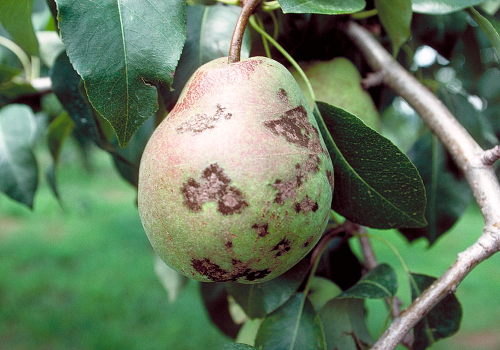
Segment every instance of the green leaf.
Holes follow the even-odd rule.
[[[438,340],[444,338],[449,337],[457,332],[460,326],[462,315],[462,309],[460,303],[454,294],[448,294],[414,327],[414,335],[415,339],[413,345],[413,350],[423,350]],[[412,300],[414,300],[437,279],[436,278],[424,275],[412,273],[410,284],[411,286]]]
[[[46,176],[49,181],[49,184],[56,198],[60,199],[56,179],[56,169],[58,164],[60,152],[65,141],[74,129],[75,125],[72,120],[65,111],[58,116],[49,124],[47,138],[47,142],[52,158],[52,163],[46,171]]]
[[[12,37],[14,42],[30,55],[38,55],[39,51],[39,45],[34,31],[31,17],[33,5],[33,0],[0,0],[0,23],[9,33]]]
[[[424,182],[426,190],[427,200],[426,217],[429,224],[425,228],[405,229],[400,229],[401,233],[410,241],[423,237],[427,239],[431,246],[439,237],[450,229],[464,213],[472,199],[472,193],[465,178],[455,166],[453,162],[444,149],[441,143],[436,140],[430,132],[426,132],[407,153],[416,166]]]
[[[143,0],[106,0],[98,2],[67,0],[57,0],[60,31],[69,57],[73,65],[84,81],[89,99],[93,106],[103,117],[109,121],[115,131],[121,147],[125,147],[134,133],[158,108],[158,97],[156,85],[171,85],[175,69],[185,41],[185,2],[176,0],[158,1],[154,2]]]
[[[36,160],[32,150],[32,145],[37,132],[37,124],[32,110],[27,105],[21,105],[13,104],[0,109],[0,190],[13,199],[26,205],[33,209],[33,201],[38,183],[38,168]]]
[[[453,12],[459,11],[468,7],[478,5],[486,0],[412,0],[412,8],[414,12],[428,14],[447,14]]]
[[[308,297],[316,311],[319,312],[325,305],[328,301],[336,297],[342,293],[342,290],[334,283],[326,278],[314,276],[312,280]]]
[[[386,264],[380,264],[368,273],[355,285],[338,296],[338,298],[345,298],[349,297],[360,298],[374,298],[372,299],[389,298],[395,296],[398,286],[396,273],[393,268]]]
[[[331,208],[353,222],[370,227],[384,229],[398,227],[421,227],[427,224],[424,216],[426,199],[424,186],[416,168],[411,162],[393,143],[365,125],[360,119],[345,111],[318,101],[318,106],[324,121],[318,119],[318,123],[334,165],[334,177],[335,187]]]
[[[378,11],[379,18],[383,26],[391,39],[393,51],[393,55],[396,56],[402,44],[404,44],[409,38],[411,34],[410,28],[412,16],[412,0],[375,0],[375,6]]]
[[[266,317],[259,329],[255,342],[255,346],[262,349],[285,350],[289,350],[296,330],[297,319],[299,316],[299,311],[302,305],[303,294],[297,293],[278,309]],[[300,317],[300,321],[295,338],[295,343],[293,349],[307,350],[311,349],[325,349],[325,338],[320,319],[307,297]]]
[[[302,282],[309,269],[308,259],[303,259],[292,268],[278,277],[270,281],[258,284],[250,284],[226,283],[226,288],[229,294],[233,296],[236,301],[250,318],[260,318],[265,316],[272,312],[285,303],[296,291]]]
[[[499,33],[500,27],[500,23],[495,17],[486,15],[482,15],[472,7],[467,11],[477,23],[480,27],[486,34],[491,43],[495,49],[498,57],[500,57],[500,37]]]
[[[331,15],[338,14],[344,14],[357,12],[362,10],[365,8],[366,4],[365,0],[352,0],[348,1],[342,0],[319,0],[315,1],[297,0],[278,0],[279,3],[284,13],[306,13],[327,14]]]
[[[169,302],[171,303],[175,302],[175,301],[182,290],[185,286],[188,280],[186,276],[182,275],[168,266],[155,254],[155,265],[154,267],[155,273],[160,282],[166,291],[168,295]]]
[[[186,40],[178,66],[176,70],[173,85],[173,91],[165,91],[163,94],[167,110],[171,110],[187,81],[198,67],[214,59],[228,55],[231,40],[234,29],[241,10],[240,6],[228,6],[219,4],[211,6],[201,6],[203,5],[189,6],[186,8],[187,20],[187,25]],[[241,59],[249,57],[251,45],[250,33],[247,29],[243,38],[241,53]]]
[[[258,349],[254,347],[246,344],[238,343],[231,343],[224,346],[223,350],[247,350]]]
[[[364,299],[348,298],[343,299],[334,299],[329,301],[319,313],[323,325],[327,347],[328,350],[340,349],[345,350],[356,350],[366,348],[372,341],[365,323]]]

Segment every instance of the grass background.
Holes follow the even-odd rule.
[[[0,194],[0,349],[219,349],[230,340],[222,335],[210,322],[201,300],[197,283],[191,281],[175,303],[168,303],[167,295],[154,274],[154,258],[137,213],[135,190],[118,176],[109,157],[102,152],[94,152],[91,161],[92,173],[86,172],[73,148],[69,145],[63,153],[58,178],[62,202],[62,207],[51,193],[45,181],[40,181],[34,212]],[[500,350],[500,279],[499,272],[500,255],[489,259],[472,272],[458,288],[457,295],[462,304],[464,314],[461,330],[453,337],[436,343],[431,349],[437,350],[452,349]],[[423,240],[410,245],[395,231],[370,231],[390,241],[402,255],[411,271],[436,276],[442,274],[460,252],[472,243],[480,233],[483,222],[476,206],[471,206],[466,214],[450,233],[438,241],[430,250]],[[383,243],[374,240],[373,245],[380,262],[387,262],[396,269],[400,286],[398,294],[407,305],[410,298],[407,280],[397,258]],[[385,320],[386,311],[382,302],[370,300],[368,321],[373,335],[377,337]],[[49,160],[43,152],[39,161],[42,172]]]

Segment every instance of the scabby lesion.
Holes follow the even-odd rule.
[[[187,121],[182,123],[175,129],[177,133],[182,134],[187,132],[191,132],[193,134],[197,134],[202,132],[208,129],[212,129],[216,127],[216,124],[223,120],[228,120],[233,117],[233,113],[227,112],[225,107],[223,107],[217,103],[215,112],[211,115],[198,113],[193,116]]]

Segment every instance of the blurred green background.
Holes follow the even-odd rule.
[[[175,303],[169,303],[166,293],[154,273],[154,257],[141,225],[136,206],[136,190],[118,176],[108,155],[96,150],[89,159],[90,171],[86,168],[71,142],[63,150],[58,179],[61,198],[61,206],[52,194],[45,180],[41,179],[33,212],[0,194],[0,349],[219,349],[229,341],[210,321],[201,300],[198,283],[190,281]],[[439,349],[500,349],[500,277],[498,272],[500,260],[498,255],[489,259],[472,272],[458,288],[457,295],[463,306],[464,315],[461,330],[453,337],[437,343],[431,349]],[[461,251],[477,239],[483,224],[481,215],[475,206],[471,206],[453,230],[429,249],[423,240],[410,245],[395,231],[371,231],[389,240],[397,247],[411,271],[437,276],[441,275]],[[380,262],[387,262],[396,269],[400,286],[398,294],[407,305],[409,298],[409,288],[401,265],[387,246],[374,240],[374,249]],[[369,324],[374,336],[378,336],[387,314],[382,301],[369,301]],[[43,171],[51,160],[47,154],[39,158],[39,166]]]

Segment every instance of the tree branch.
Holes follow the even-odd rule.
[[[500,250],[500,186],[491,163],[498,158],[498,148],[486,152],[479,146],[465,129],[439,99],[426,88],[413,76],[393,59],[391,55],[377,42],[369,32],[354,22],[349,22],[346,27],[346,34],[354,42],[365,57],[372,69],[383,77],[383,82],[408,102],[412,106],[445,146],[465,175],[485,220],[485,225],[482,234],[474,244],[459,255],[450,268],[397,317],[375,344],[372,349],[394,349],[411,329],[440,301],[448,294],[455,291],[458,285],[473,268],[496,252]]]

